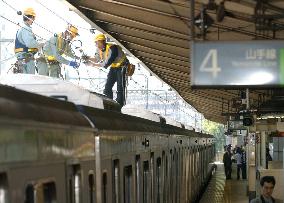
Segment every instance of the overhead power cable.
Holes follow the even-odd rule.
[[[65,22],[70,25],[74,25],[68,21],[64,18],[59,15],[53,11],[45,5],[39,0],[36,0],[36,2],[37,2],[43,7],[54,15],[59,18]],[[76,25],[76,27],[90,31],[90,29],[88,28],[86,28]]]

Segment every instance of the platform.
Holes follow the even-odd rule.
[[[207,202],[214,203],[248,203],[247,188],[247,180],[237,180],[236,169],[236,165],[233,165],[232,178],[231,180],[226,180],[225,176],[224,171],[223,163],[217,163],[217,169],[215,173],[213,175],[209,183],[207,188],[202,197],[200,201],[200,203],[209,203]]]

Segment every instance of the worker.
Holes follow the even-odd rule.
[[[106,43],[106,38],[104,34],[99,34],[95,36],[95,42],[97,47],[99,51],[99,59],[97,58],[90,58],[90,61],[94,62],[93,66],[98,67],[108,68],[110,66],[109,73],[108,71],[107,79],[104,90],[104,93],[108,98],[113,99],[113,94],[112,89],[115,83],[117,83],[117,96],[116,100],[122,107],[125,103],[125,94],[126,76],[126,72],[129,62],[125,54],[120,46],[114,44]]]
[[[226,151],[223,156],[223,160],[225,172],[226,179],[231,179],[232,166],[232,162],[231,158],[232,156],[231,151],[231,147],[229,146],[227,146]]]
[[[15,54],[17,58],[17,62],[18,68],[17,72],[30,74],[34,74],[35,72],[35,67],[34,56],[38,51],[38,49],[42,47],[43,43],[39,43],[36,39],[31,26],[35,20],[36,14],[33,8],[26,8],[23,12],[23,21],[24,23],[22,27],[17,31],[15,41]]]
[[[56,34],[52,37],[44,44],[41,55],[37,60],[38,74],[52,77],[59,78],[61,74],[61,64],[69,65],[70,66],[76,69],[79,65],[76,61],[77,58],[72,50],[71,45],[72,40],[77,36],[79,35],[78,33],[78,29],[74,26],[73,25],[69,25],[65,31],[61,33],[57,34]],[[69,60],[64,57],[65,56],[72,58],[72,60]]]

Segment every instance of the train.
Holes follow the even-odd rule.
[[[131,202],[140,203],[197,202],[212,173],[215,151],[214,136],[186,129],[184,125],[178,126],[171,125],[161,116],[155,121],[146,118],[142,118],[121,112],[116,103],[101,95],[103,107],[99,108],[70,101],[68,99],[54,98],[29,92],[5,85],[0,85],[0,203],[110,203]]]

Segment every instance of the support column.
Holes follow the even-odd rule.
[[[249,200],[250,200],[256,197],[256,189],[255,185],[256,179],[256,168],[255,163],[256,165],[255,154],[255,133],[249,133],[249,137],[248,138],[249,140],[247,157],[248,159],[248,184]]]
[[[260,138],[261,142],[261,151],[260,155],[261,153],[260,159],[261,159],[260,163],[261,161],[261,166],[264,168],[266,168],[266,133],[265,131],[261,131],[261,140]]]

